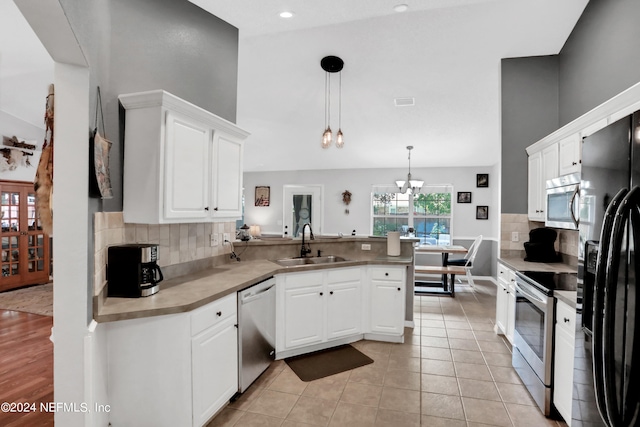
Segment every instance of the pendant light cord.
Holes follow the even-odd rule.
[[[341,70],[339,73],[339,124],[338,129],[341,130],[341,99],[342,85]]]

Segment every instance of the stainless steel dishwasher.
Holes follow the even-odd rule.
[[[275,357],[275,278],[270,278],[237,293],[238,295],[238,342],[239,372],[238,385],[240,393],[244,392],[263,371],[267,369]]]

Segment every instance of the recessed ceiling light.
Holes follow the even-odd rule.
[[[399,12],[403,12],[407,11],[409,7],[408,6],[407,4],[400,4],[393,7],[394,11]]]
[[[292,12],[288,11],[284,11],[279,14],[279,16],[282,18],[291,18],[295,15]]]

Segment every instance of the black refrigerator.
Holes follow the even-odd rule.
[[[616,427],[640,425],[640,337],[636,337],[636,303],[639,296],[636,292],[636,260],[634,256],[635,242],[640,243],[640,145],[640,112],[636,112],[583,139],[582,144],[582,171],[580,193],[580,206],[577,326],[575,346],[572,426],[603,426]]]

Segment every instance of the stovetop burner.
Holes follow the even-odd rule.
[[[560,290],[575,291],[577,288],[577,273],[559,273],[551,272],[529,271],[518,271],[517,275],[523,276],[528,282],[531,282],[542,290],[550,294],[555,290]]]

